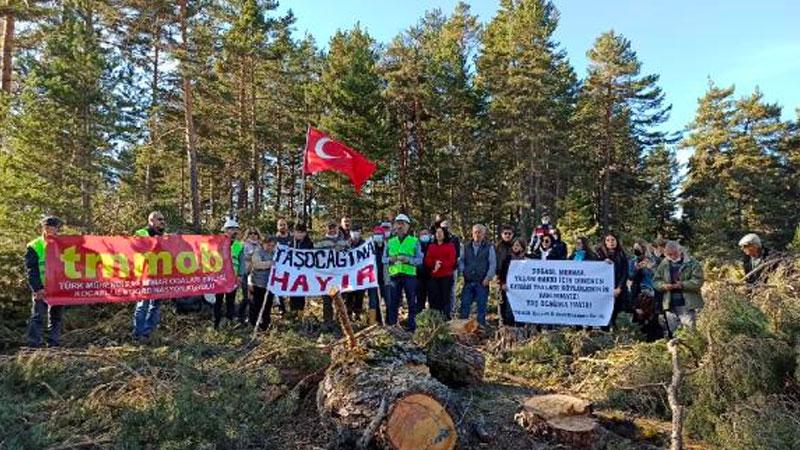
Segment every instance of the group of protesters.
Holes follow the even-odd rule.
[[[446,321],[456,315],[461,319],[469,318],[475,302],[477,323],[486,327],[490,288],[494,282],[500,291],[499,320],[503,326],[519,326],[507,297],[507,276],[512,261],[526,259],[586,261],[604,261],[614,266],[613,312],[607,330],[615,327],[620,312],[629,312],[650,341],[670,335],[680,326],[694,326],[696,314],[703,306],[701,291],[703,276],[702,266],[676,241],[659,238],[650,243],[642,239],[634,240],[630,257],[616,234],[607,232],[594,249],[587,237],[576,236],[571,252],[546,213],[528,240],[511,224],[500,226],[498,242],[492,243],[487,236],[487,227],[480,223],[472,225],[470,238],[464,241],[451,231],[450,221],[438,215],[430,226],[420,226],[412,233],[412,220],[405,214],[398,214],[392,222],[384,221],[366,230],[347,216],[326,223],[323,236],[313,242],[305,224],[297,223],[291,230],[286,219],[278,219],[275,233],[263,234],[256,228],[249,228],[242,236],[238,222],[232,218],[226,219],[221,231],[230,238],[232,266],[236,275],[236,288],[206,298],[213,305],[213,328],[248,325],[265,331],[270,326],[273,307],[289,320],[303,315],[308,300],[304,297],[276,298],[267,287],[278,244],[297,249],[345,249],[358,247],[371,237],[376,256],[377,288],[343,293],[348,315],[353,320],[374,324],[396,325],[404,302],[407,312],[406,327],[413,331],[416,326],[416,315],[426,308],[437,310]],[[28,282],[33,295],[32,311],[28,329],[28,346],[41,346],[47,328],[47,345],[58,346],[65,307],[47,305],[44,291],[46,236],[58,234],[64,223],[58,218],[50,216],[41,220],[42,234],[28,244],[25,259]],[[150,299],[137,302],[134,309],[132,336],[137,341],[147,340],[157,327],[160,319],[161,300]],[[738,243],[745,256],[746,273],[758,266],[768,253],[756,234],[748,234]],[[153,237],[164,235],[166,228],[164,215],[155,210],[148,217],[148,225],[135,231],[134,236]],[[334,326],[333,298],[322,296],[323,331],[332,331]],[[456,281],[461,278],[460,296],[456,296]],[[365,295],[368,302],[365,315]]]

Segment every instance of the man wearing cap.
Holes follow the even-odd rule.
[[[222,319],[222,307],[224,301],[226,309],[226,317],[229,322],[235,320],[235,301],[237,292],[240,286],[244,285],[240,278],[244,273],[245,262],[244,259],[244,246],[242,242],[238,240],[238,235],[240,230],[238,222],[232,218],[228,218],[222,228],[224,233],[231,241],[231,255],[234,272],[236,279],[236,287],[231,291],[227,293],[217,293],[213,311],[214,328],[219,329]],[[245,323],[246,303],[248,298],[244,297],[239,310],[240,323]]]
[[[745,282],[752,285],[758,282],[764,276],[767,271],[761,266],[766,263],[770,253],[769,249],[764,247],[760,238],[756,233],[750,233],[742,237],[738,244],[744,255],[742,260],[745,274]]]
[[[395,235],[388,240],[383,259],[384,264],[388,266],[388,272],[390,277],[389,286],[390,293],[387,308],[386,325],[397,325],[400,306],[402,302],[402,296],[404,291],[408,305],[408,328],[413,331],[416,327],[415,318],[417,311],[416,298],[417,268],[422,262],[422,253],[420,244],[417,238],[409,234],[410,220],[405,214],[400,214],[394,219]]]
[[[46,303],[44,294],[46,250],[46,237],[58,235],[63,223],[58,217],[50,216],[43,219],[40,223],[42,230],[42,235],[28,243],[26,248],[25,263],[29,287],[32,292],[33,302],[27,336],[28,346],[33,347],[38,347],[42,344],[45,314],[49,316],[47,326],[48,334],[47,341],[49,346],[58,346],[60,342],[60,337],[63,320],[64,306],[50,306]]]
[[[151,334],[157,327],[160,320],[160,307],[161,303],[159,300],[151,299],[137,302],[134,310],[133,321],[133,338],[138,341],[148,339]],[[165,220],[163,214],[158,211],[153,211],[148,216],[148,225],[135,231],[133,235],[141,237],[150,237],[163,236],[165,231]]]

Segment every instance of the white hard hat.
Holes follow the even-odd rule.
[[[403,214],[400,214],[396,216],[394,220],[396,222],[403,222],[410,223],[411,221],[407,215]]]
[[[230,228],[239,228],[239,224],[238,223],[235,219],[231,218],[227,218],[222,228],[223,231]]]
[[[754,245],[760,248],[762,245],[760,237],[754,233],[750,233],[741,238],[738,245],[741,247],[749,245]]]

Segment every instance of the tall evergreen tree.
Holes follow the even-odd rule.
[[[609,31],[598,37],[592,49],[587,52],[589,63],[587,78],[581,88],[574,125],[574,157],[583,162],[581,185],[592,193],[593,202],[598,206],[594,218],[603,230],[630,231],[633,210],[630,206],[633,197],[645,189],[639,170],[643,153],[654,146],[674,140],[656,127],[667,120],[671,107],[664,105],[664,95],[657,85],[658,74],[641,75],[641,64],[629,40],[613,31]]]
[[[502,0],[497,16],[487,26],[482,36],[483,48],[477,62],[479,88],[485,91],[490,100],[485,134],[481,142],[487,151],[486,158],[498,162],[497,171],[503,175],[497,179],[498,205],[508,219],[521,220],[528,226],[532,226],[531,210],[556,209],[558,199],[566,193],[572,159],[568,157],[567,132],[574,102],[575,75],[563,52],[553,38],[560,14],[550,0]]]

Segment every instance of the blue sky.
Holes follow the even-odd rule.
[[[795,110],[800,104],[800,0],[555,0],[562,17],[555,37],[566,50],[579,76],[584,77],[586,68],[586,52],[599,34],[612,28],[630,39],[646,73],[658,73],[661,77],[660,84],[673,108],[673,113],[665,128],[671,131],[682,130],[693,118],[698,98],[705,93],[709,77],[721,86],[736,85],[738,95],[750,94],[758,85],[767,100],[782,105],[785,119],[796,118]],[[334,0],[283,0],[281,10],[292,9],[297,18],[296,26],[298,33],[310,32],[321,46],[326,46],[331,35],[338,29],[346,29],[359,22],[380,42],[388,43],[395,35],[417,22],[426,10],[438,7],[446,13],[450,13],[458,0]],[[468,2],[483,23],[487,23],[497,12],[499,0],[474,0]],[[685,161],[685,151],[680,159]]]

